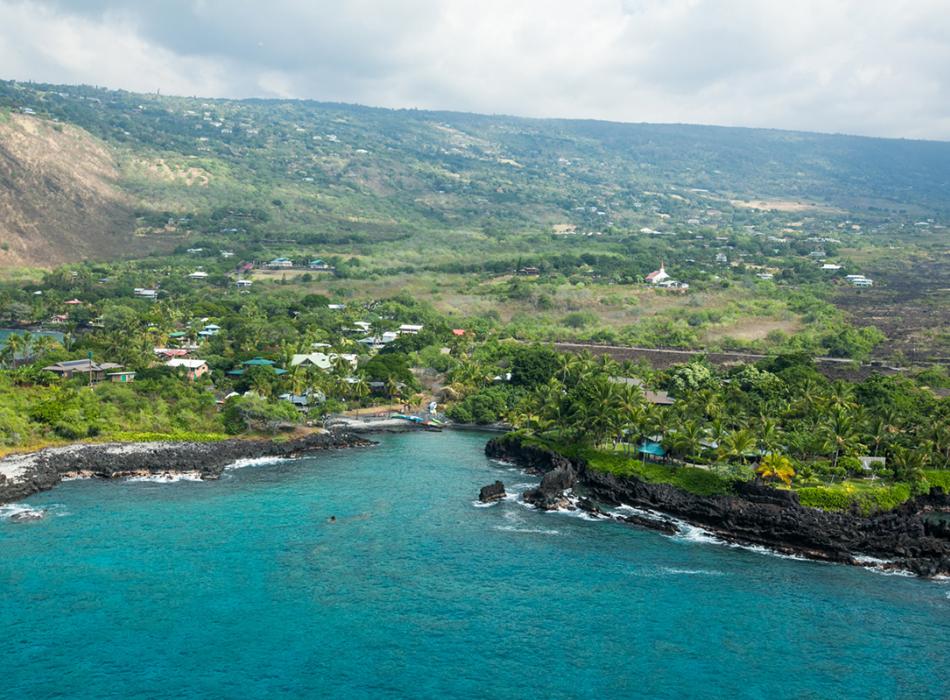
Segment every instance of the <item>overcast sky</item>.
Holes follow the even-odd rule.
[[[185,0],[0,0],[0,77],[60,83],[85,83],[131,90],[220,97],[297,97],[395,107],[445,109],[533,116],[757,126],[902,137],[950,139],[950,0]]]

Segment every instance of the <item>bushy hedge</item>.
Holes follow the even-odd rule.
[[[950,469],[943,469],[939,470],[925,470],[924,474],[928,484],[932,487],[936,486],[942,488],[945,492],[950,493]]]
[[[620,476],[633,477],[651,483],[666,483],[693,494],[705,496],[729,494],[733,492],[733,480],[719,475],[711,471],[692,467],[674,467],[652,462],[644,462],[625,455],[597,450],[582,451],[581,455],[591,468]]]
[[[912,492],[911,485],[906,483],[868,487],[858,489],[848,483],[809,487],[797,489],[800,503],[804,506],[833,511],[848,511],[854,503],[862,513],[867,514],[874,512],[892,510],[911,498]]]

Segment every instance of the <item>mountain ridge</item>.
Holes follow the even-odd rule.
[[[705,212],[719,212],[715,226],[737,226],[749,220],[747,209],[769,211],[777,229],[794,221],[775,212],[828,217],[832,212],[864,222],[903,225],[950,214],[950,142],[841,135],[762,128],[707,125],[631,123],[384,108],[307,100],[192,98],[113,91],[97,88],[0,81],[0,116],[16,114],[81,129],[110,152],[116,166],[115,189],[125,208],[121,217],[102,209],[110,245],[96,239],[84,244],[79,230],[68,230],[66,238],[93,255],[109,257],[227,232],[242,236],[301,238],[355,237],[367,242],[397,236],[463,230],[494,237],[526,232],[550,232],[552,225],[621,233],[709,224]],[[43,208],[35,205],[34,244],[53,250],[52,260],[69,259],[69,253],[48,231],[69,224],[65,214],[45,223]]]

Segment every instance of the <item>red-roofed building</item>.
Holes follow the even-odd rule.
[[[652,284],[658,284],[671,277],[666,273],[664,264],[661,263],[660,269],[652,272],[645,277],[645,281]]]
[[[461,337],[465,335],[466,331],[462,329],[452,329],[452,334],[457,337]]]

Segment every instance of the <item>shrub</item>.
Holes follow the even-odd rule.
[[[924,471],[925,478],[931,487],[941,487],[945,492],[950,493],[950,469],[943,469],[941,470],[928,470]]]
[[[275,432],[280,423],[289,422],[296,423],[299,419],[299,414],[294,406],[288,402],[282,401],[271,403],[261,398],[254,396],[242,396],[229,399],[223,412],[224,426],[228,433],[236,434],[248,431]]]
[[[841,484],[827,485],[801,488],[797,490],[800,502],[803,506],[832,511],[849,511],[854,503],[863,514],[891,510],[908,500],[912,494],[911,484],[901,483],[858,488],[852,483],[846,482]]]
[[[733,493],[733,479],[708,470],[691,467],[675,467],[657,463],[644,462],[623,454],[606,452],[599,450],[585,450],[579,454],[593,469],[614,474],[618,476],[634,477],[650,483],[666,483],[694,494],[707,496]]]

